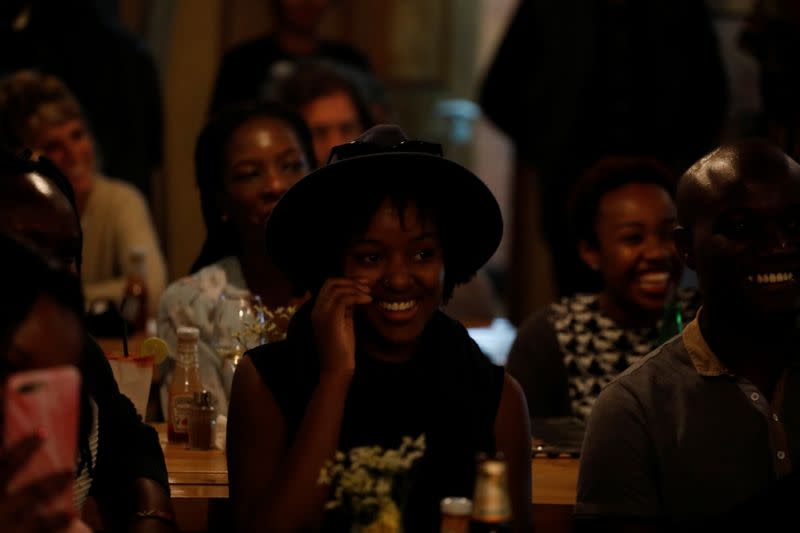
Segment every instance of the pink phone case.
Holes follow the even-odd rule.
[[[36,432],[42,434],[43,442],[28,462],[12,479],[8,488],[12,491],[50,474],[75,469],[77,456],[77,431],[79,420],[79,394],[81,378],[76,368],[71,366],[23,372],[12,375],[7,382],[5,405],[4,446],[7,447]],[[70,512],[74,510],[72,483],[63,493],[53,500],[51,511]]]

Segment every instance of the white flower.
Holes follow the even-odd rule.
[[[425,434],[414,439],[408,436],[403,437],[400,448],[385,450],[378,446],[355,447],[346,453],[337,450],[333,461],[327,461],[319,476],[318,483],[331,485],[333,489],[330,500],[325,504],[325,509],[340,509],[349,513],[353,519],[364,519],[368,518],[374,522],[387,517],[399,516],[398,504],[393,499],[395,488],[409,473],[414,463],[425,454]]]

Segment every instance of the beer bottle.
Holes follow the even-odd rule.
[[[511,531],[511,521],[512,517],[507,477],[507,465],[503,458],[498,456],[492,458],[482,457],[478,458],[477,471],[473,501],[473,508],[470,526],[470,533],[506,533]]]
[[[129,251],[129,271],[120,309],[121,314],[133,331],[138,332],[144,331],[148,316],[148,295],[146,281],[146,252],[143,248],[135,247]]]

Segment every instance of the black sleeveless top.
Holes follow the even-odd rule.
[[[494,453],[494,423],[503,386],[504,369],[490,362],[470,337],[464,326],[437,311],[423,334],[421,348],[415,357],[405,363],[389,363],[376,360],[359,351],[356,355],[356,368],[346,401],[338,450],[345,451],[357,446],[374,445],[397,448],[404,436],[426,435],[426,451],[413,474],[410,495],[404,510],[404,528],[410,532],[439,532],[439,501],[446,496],[472,497],[477,453]],[[319,357],[315,349],[310,320],[310,302],[297,312],[290,325],[286,340],[258,347],[247,352],[264,382],[274,396],[287,424],[289,443],[293,440],[319,376]],[[340,525],[327,518],[323,530],[342,530]]]

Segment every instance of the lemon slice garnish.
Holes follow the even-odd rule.
[[[161,364],[166,358],[168,356],[169,350],[167,343],[159,337],[150,337],[142,342],[140,353],[146,357],[153,357],[156,365]]]

